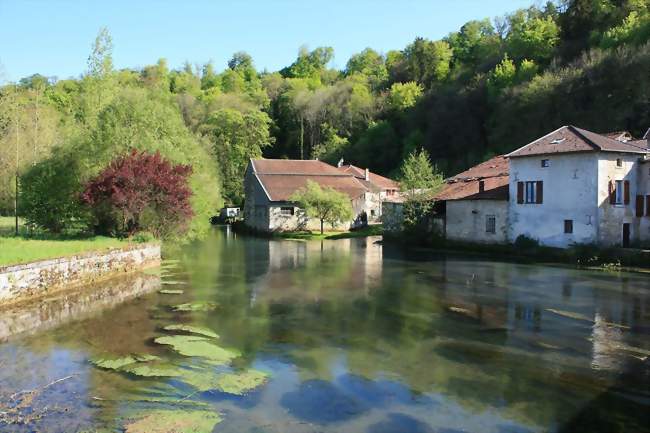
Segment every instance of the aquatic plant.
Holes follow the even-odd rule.
[[[215,365],[227,365],[235,358],[241,355],[237,350],[222,348],[206,338],[202,337],[178,335],[173,336],[165,336],[156,338],[154,341],[158,344],[171,346],[173,350],[182,355],[190,357],[200,357],[208,360]]]
[[[118,370],[142,377],[173,377],[178,376],[181,374],[178,367],[170,365],[162,365],[142,364],[141,363],[126,365]]]
[[[219,335],[207,328],[200,327],[187,325],[178,324],[180,325],[169,325],[162,328],[167,331],[179,331],[215,338],[219,338]]]
[[[163,290],[159,290],[158,293],[162,294],[177,295],[183,294],[184,292],[183,290],[173,289],[161,289]]]
[[[177,305],[172,307],[173,311],[180,312],[194,312],[201,311],[206,312],[215,310],[218,306],[218,304],[209,302],[196,302],[194,303],[186,303]]]
[[[125,433],[211,433],[216,425],[222,421],[222,416],[218,413],[205,411],[169,410],[157,410],[145,413],[140,417],[124,425]]]

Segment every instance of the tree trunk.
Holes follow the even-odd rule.
[[[323,235],[324,231],[323,226],[324,222],[322,218],[320,221],[321,225],[320,223],[321,229],[320,227],[321,235]]]
[[[304,158],[304,120],[302,116],[300,118],[300,159],[303,160]]]

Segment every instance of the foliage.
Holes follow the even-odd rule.
[[[404,161],[400,170],[400,185],[406,200],[404,204],[403,214],[404,218],[404,228],[407,233],[412,232],[421,234],[428,232],[428,226],[434,202],[432,198],[435,193],[441,188],[444,182],[442,175],[438,173],[436,167],[432,165],[428,153],[424,150],[411,152]]]
[[[297,203],[304,211],[308,217],[320,219],[321,225],[321,235],[323,232],[323,222],[330,223],[333,229],[337,223],[349,221],[353,218],[353,212],[349,197],[345,194],[337,191],[329,187],[321,187],[318,183],[308,180],[306,186],[292,194],[290,201]]]
[[[166,331],[180,331],[212,338],[219,338],[218,334],[213,331],[209,329],[195,326],[187,325],[183,325],[177,324],[179,325],[169,325],[162,328]]]
[[[167,160],[161,157],[160,153],[150,154],[133,150],[129,155],[119,157],[113,161],[96,177],[87,183],[82,194],[82,201],[90,206],[95,218],[96,231],[103,234],[119,232],[132,234],[141,230],[149,231],[158,237],[168,237],[174,234],[182,234],[187,228],[186,221],[192,217],[190,202],[191,191],[188,185],[188,178],[192,170],[189,165],[173,165]]]
[[[175,335],[173,336],[165,336],[156,338],[154,342],[161,345],[167,345],[172,346],[173,350],[184,356],[193,357],[199,357],[208,360],[214,365],[228,365],[235,358],[241,355],[238,351],[223,348],[215,344],[209,339],[202,337]]]
[[[221,422],[222,418],[220,414],[214,412],[204,411],[187,411],[158,410],[143,413],[137,418],[125,424],[125,433],[167,433],[171,432],[180,433],[210,433],[214,430],[215,426]]]
[[[423,93],[423,87],[419,84],[415,82],[408,82],[406,83],[395,83],[391,86],[387,101],[389,105],[393,110],[400,111],[414,106]]]

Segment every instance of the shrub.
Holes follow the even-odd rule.
[[[103,234],[125,233],[130,235],[141,230],[147,230],[157,237],[169,237],[173,234],[184,233],[187,229],[187,221],[192,217],[193,213],[190,203],[192,192],[188,184],[188,179],[193,169],[188,165],[174,165],[157,153],[153,154],[133,150],[130,154],[117,158],[95,178],[87,183],[81,197],[83,202],[90,207],[95,218],[96,231]]]
[[[536,249],[539,247],[539,241],[535,239],[529,237],[525,235],[519,235],[516,239],[514,243],[515,248],[525,251],[528,251]]]
[[[54,233],[60,233],[66,230],[75,228],[84,229],[88,227],[88,213],[83,207],[78,200],[80,185],[80,170],[73,158],[69,158],[65,152],[34,165],[20,179],[20,205],[21,211],[28,225],[44,229]]]

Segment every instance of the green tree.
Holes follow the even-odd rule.
[[[211,143],[213,151],[217,158],[223,183],[224,197],[231,203],[242,203],[244,198],[243,179],[245,170],[250,158],[258,158],[262,156],[262,150],[273,142],[269,132],[271,120],[266,113],[258,111],[244,112],[225,108],[211,114],[203,126],[202,131]]]
[[[395,110],[404,110],[414,106],[421,97],[423,90],[422,86],[415,82],[409,82],[405,83],[394,83],[390,89],[387,100],[389,106]]]
[[[349,197],[345,194],[329,187],[321,187],[318,183],[308,180],[305,187],[297,191],[291,195],[290,201],[297,203],[305,212],[308,217],[319,219],[321,235],[324,231],[324,222],[330,223],[333,228],[339,223],[351,220],[353,217],[353,211]]]
[[[444,81],[450,73],[450,64],[453,54],[452,50],[448,42],[442,41],[431,41],[421,38],[416,38],[415,41],[405,48],[404,53],[404,60],[407,73],[411,81],[416,81],[426,87],[431,87],[434,83]]]
[[[373,89],[381,89],[388,78],[388,70],[387,70],[384,58],[374,50],[370,48],[366,48],[365,50],[350,57],[347,63],[345,71],[346,75],[361,74],[367,78]]]
[[[517,71],[515,64],[506,54],[502,62],[495,66],[494,70],[489,75],[487,82],[488,91],[491,97],[496,97],[505,89],[514,85],[516,79]]]
[[[537,10],[533,8],[528,10],[521,10],[508,17],[509,25],[510,28],[506,40],[507,49],[512,55],[515,60],[521,60],[525,58],[531,59],[539,63],[548,63],[552,57],[560,40],[560,28],[552,16],[544,16]]]
[[[404,226],[407,231],[411,230],[416,231],[426,230],[427,220],[433,205],[433,195],[438,192],[444,183],[443,177],[432,164],[428,153],[424,150],[411,152],[402,164],[400,171],[400,187],[406,199],[404,206]]]

